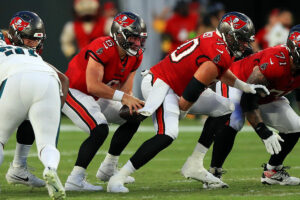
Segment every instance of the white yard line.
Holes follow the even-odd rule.
[[[203,126],[202,125],[196,126],[192,125],[194,126],[179,126],[179,131],[182,132],[198,132],[202,130],[203,128]],[[68,125],[65,124],[61,125],[61,131],[66,132],[83,132],[83,131],[74,125]],[[154,132],[154,127],[152,126],[140,126],[138,130],[138,132]],[[242,130],[242,132],[245,131],[243,132],[253,131],[252,127],[248,126],[244,126]],[[112,125],[110,126],[109,127],[110,131],[114,131],[116,130],[118,126],[116,125]]]

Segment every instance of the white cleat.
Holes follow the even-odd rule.
[[[128,188],[124,186],[124,181],[125,177],[122,177],[118,175],[113,175],[110,179],[107,186],[107,192],[114,193],[128,193],[129,191],[129,189]]]
[[[65,190],[57,174],[56,170],[50,168],[46,168],[44,171],[43,176],[44,177],[50,198],[54,200],[61,200],[66,198],[66,195]]]
[[[43,187],[45,186],[45,182],[34,175],[27,169],[27,166],[14,167],[11,162],[8,172],[6,174],[6,179],[9,184],[21,184],[32,187]]]
[[[204,189],[214,189],[225,188],[229,188],[229,185],[222,181],[223,182],[218,183],[214,183],[208,184],[209,183],[204,183],[203,186]],[[209,171],[212,174],[216,177],[220,179],[221,179],[223,174],[227,172],[225,171],[221,168],[211,167]]]
[[[200,181],[204,183],[211,184],[216,184],[223,183],[221,180],[210,173],[203,167],[202,160],[198,160],[190,156],[187,160],[183,166],[181,170],[182,175],[186,178],[191,178]]]
[[[106,182],[109,181],[110,178],[118,172],[117,165],[112,163],[106,163],[102,162],[97,172],[96,177],[102,181]],[[130,176],[127,176],[124,183],[127,184],[134,183],[135,181],[134,177]]]
[[[261,182],[262,184],[273,185],[277,185],[275,184],[282,185],[298,185],[300,184],[300,180],[299,178],[290,176],[286,169],[288,169],[291,167],[287,167],[281,166],[280,169],[276,169],[270,170],[267,169],[266,164],[263,164],[264,170],[264,171],[261,178]]]
[[[96,186],[91,184],[86,181],[86,176],[85,174],[79,175],[74,175],[70,174],[65,184],[65,190],[68,191],[102,191],[103,189],[103,187],[101,186]]]

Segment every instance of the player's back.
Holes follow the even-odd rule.
[[[0,76],[0,81],[2,81],[12,75],[17,73],[24,72],[29,72],[36,71],[47,72],[51,74],[56,75],[56,73],[49,65],[45,63],[41,57],[32,49],[17,46],[7,45],[3,42],[0,46],[0,69],[1,67]]]
[[[164,81],[174,90],[176,94],[180,96],[198,68],[203,62],[209,61],[213,61],[217,65],[219,72],[219,76],[226,71],[229,67],[232,61],[232,59],[225,43],[219,35],[215,32],[207,32],[198,37],[188,41],[179,47],[160,62],[156,65],[151,68],[151,72],[157,77]]]

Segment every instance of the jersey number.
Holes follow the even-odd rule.
[[[0,47],[0,52],[2,52],[7,56],[9,56],[13,54],[25,54],[24,49],[25,51],[25,49],[19,48],[14,48],[10,46],[5,46],[7,47]],[[30,56],[32,56],[37,57],[36,52],[32,49],[26,49],[27,51]]]
[[[196,39],[191,40],[185,43],[180,46],[174,51],[170,54],[170,58],[172,62],[178,62],[188,55],[192,53],[197,47],[199,45],[199,41],[197,37]]]

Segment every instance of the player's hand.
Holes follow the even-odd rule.
[[[270,93],[268,89],[263,85],[249,84],[242,81],[238,79],[235,82],[234,87],[241,90],[246,93],[249,93],[256,94],[256,92],[258,92],[263,96],[262,94],[267,95],[271,94]]]
[[[273,133],[271,136],[266,139],[263,140],[264,143],[268,153],[270,153],[272,156],[274,153],[277,154],[281,151],[281,146],[279,142],[279,141],[284,142],[284,140],[277,134]]]
[[[269,90],[263,85],[252,84],[248,84],[252,89],[251,88],[251,93],[255,94],[257,93],[261,95],[263,97],[264,97],[270,94]]]
[[[133,96],[126,94],[124,94],[122,99],[122,103],[123,105],[127,105],[128,106],[130,110],[130,113],[132,116],[133,112],[134,112],[140,109],[144,106],[144,102],[141,100]]]

